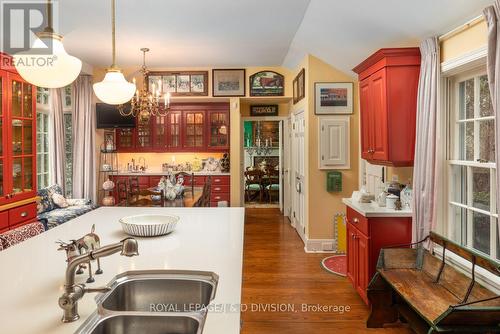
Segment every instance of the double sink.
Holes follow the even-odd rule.
[[[148,270],[146,271],[129,271],[115,277],[107,286],[111,289],[107,292],[96,296],[97,310],[83,324],[75,333],[82,334],[86,333],[97,334],[126,334],[137,333],[160,334],[201,334],[207,314],[207,307],[215,297],[218,281],[218,277],[215,273],[200,271]]]

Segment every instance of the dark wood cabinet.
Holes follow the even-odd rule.
[[[358,293],[367,305],[368,301],[366,289],[376,270],[376,265],[381,248],[390,246],[407,244],[411,243],[412,233],[412,221],[411,217],[365,217],[360,213],[347,206],[347,276]]]
[[[151,117],[149,124],[137,124],[135,129],[117,129],[117,148],[119,152],[208,152],[213,151],[224,152],[229,149],[229,105],[225,103],[210,103],[206,104],[173,104],[169,113],[165,116]]]
[[[32,221],[36,218],[36,100],[36,88],[22,79],[13,68],[7,67],[0,71],[0,170],[0,231],[10,229]],[[3,61],[9,57],[0,55]]]
[[[417,94],[420,69],[420,52],[418,48],[396,48],[392,49],[381,49],[352,70],[359,74],[360,86],[361,137],[362,157],[371,163],[376,164],[395,166],[413,166],[415,143]]]

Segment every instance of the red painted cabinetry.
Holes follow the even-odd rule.
[[[169,113],[165,116],[151,117],[149,124],[137,124],[135,129],[117,129],[117,148],[119,152],[208,152],[213,151],[224,152],[229,149],[229,103],[199,103],[197,104],[173,104]]]
[[[413,166],[415,139],[417,94],[420,69],[420,52],[418,48],[397,48],[393,49],[381,49],[352,70],[359,74],[360,88],[361,134],[362,158],[374,164],[378,164],[394,166]]]
[[[407,244],[411,243],[412,231],[412,224],[411,217],[366,217],[349,207],[347,207],[347,276],[360,296],[367,305],[368,301],[366,290],[371,279],[375,273],[379,253],[381,248],[393,245]]]
[[[36,87],[26,82],[16,73],[15,69],[11,66],[2,66],[0,70],[0,189],[0,232],[13,228],[32,221],[36,218],[36,97]],[[3,65],[10,59],[7,55],[0,54]]]

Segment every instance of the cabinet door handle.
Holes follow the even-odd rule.
[[[353,223],[357,224],[358,222],[359,224],[359,219],[358,218],[354,218],[353,221]]]
[[[28,213],[27,212],[23,212],[19,215],[24,218],[28,216]]]

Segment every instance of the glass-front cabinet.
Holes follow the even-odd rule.
[[[35,112],[36,102],[34,98],[36,93],[34,86],[23,81],[19,75],[12,73],[0,71],[1,90],[0,94],[2,103],[0,105],[0,135],[2,142],[0,149],[0,204],[16,201],[33,197],[36,191],[36,178],[35,125]]]
[[[184,123],[183,146],[184,149],[191,149],[195,150],[204,148],[205,144],[205,111],[185,111],[183,117],[184,115]]]
[[[226,111],[209,111],[208,122],[208,139],[208,145],[210,149],[228,149],[229,145],[229,113]]]

